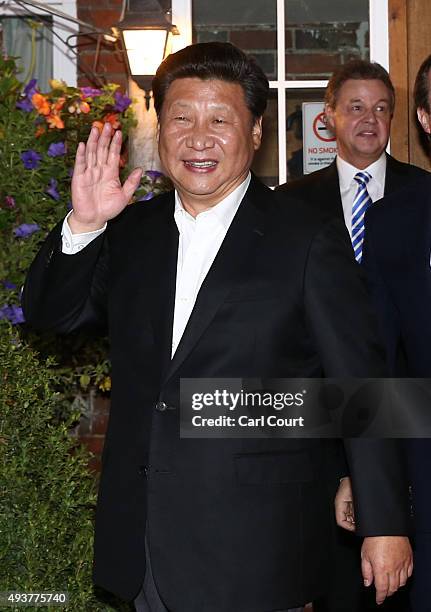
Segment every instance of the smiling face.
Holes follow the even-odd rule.
[[[389,138],[392,115],[392,105],[391,94],[383,82],[377,79],[363,80],[349,79],[343,83],[338,92],[335,109],[326,104],[325,110],[329,126],[335,134],[337,139],[338,155],[356,168],[363,169],[378,159],[386,147]]]
[[[242,87],[238,84],[215,79],[203,80],[196,78],[181,78],[173,81],[168,90],[161,110],[159,129],[159,154],[166,173],[171,179],[180,196],[184,207],[194,215],[218,203],[243,182],[247,175],[253,159],[254,153],[260,146],[261,136],[261,120],[254,121],[251,113],[247,107]]]

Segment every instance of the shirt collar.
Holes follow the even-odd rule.
[[[238,187],[222,200],[214,206],[201,213],[195,218],[187,212],[184,208],[177,190],[175,190],[175,208],[174,217],[177,223],[180,217],[195,221],[200,215],[215,215],[217,219],[223,226],[226,231],[229,227],[247,190],[251,180],[251,173],[249,172],[246,178]]]
[[[339,178],[341,191],[347,191],[353,183],[354,177],[359,171],[367,171],[382,189],[384,189],[384,185],[386,168],[386,154],[384,151],[378,159],[366,168],[362,170],[355,167],[347,162],[339,156],[336,157],[336,162]]]

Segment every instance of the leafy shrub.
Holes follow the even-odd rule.
[[[70,413],[68,419],[59,422],[56,416],[63,396],[53,390],[57,383],[55,371],[47,364],[40,363],[37,357],[6,324],[2,323],[0,338],[0,590],[34,591],[65,590],[69,592],[71,604],[67,609],[79,611],[99,609],[92,591],[91,568],[93,533],[93,517],[95,502],[95,479],[88,471],[88,455],[70,435],[69,430],[79,415]]]

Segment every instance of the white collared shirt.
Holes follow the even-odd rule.
[[[352,216],[352,209],[355,196],[358,189],[358,183],[354,180],[354,176],[361,171],[367,171],[372,177],[367,185],[367,189],[372,201],[374,202],[382,198],[384,194],[386,170],[386,155],[384,151],[379,159],[363,170],[356,168],[344,160],[339,156],[336,157],[336,162],[339,179],[340,192],[345,223],[351,237],[352,234],[351,222]]]
[[[175,192],[175,208],[174,217],[179,233],[176,286],[172,343],[172,357],[175,352],[181,339],[195,304],[199,290],[217,254],[250,183],[251,177],[250,172],[246,179],[231,193],[219,203],[194,217],[185,210],[177,192]],[[67,222],[68,214],[63,223],[62,234],[62,252],[69,255],[79,252],[106,229],[106,225],[97,231],[73,235]]]

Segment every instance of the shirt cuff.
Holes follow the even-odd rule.
[[[105,231],[107,224],[106,224],[99,230],[77,234],[73,234],[68,223],[68,219],[72,211],[70,211],[63,221],[62,232],[61,231],[62,239],[62,251],[64,254],[71,255],[76,254],[84,248]]]

